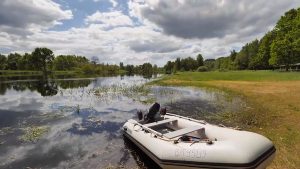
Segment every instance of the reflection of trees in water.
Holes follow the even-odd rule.
[[[56,80],[45,78],[40,78],[36,80],[26,81],[16,81],[5,83],[0,83],[0,95],[5,95],[6,91],[12,89],[16,91],[26,91],[24,90],[36,91],[42,95],[40,96],[53,96],[57,94],[58,92],[58,88],[61,87],[62,89],[75,88],[84,87],[88,86],[91,82],[92,81],[88,79],[82,80]]]
[[[88,80],[88,79],[86,80],[64,80],[58,81],[56,82],[60,88],[65,89],[75,88],[86,87],[92,82],[92,80]]]
[[[43,96],[53,96],[57,94],[58,90],[57,84],[53,81],[45,80],[41,81],[38,81],[37,86],[36,85],[37,92],[38,92]]]
[[[138,73],[128,72],[127,71],[126,76],[132,76],[139,75],[144,76],[142,77],[146,79],[157,78],[158,74],[156,73]],[[124,79],[124,75],[125,74],[121,75],[121,79]]]

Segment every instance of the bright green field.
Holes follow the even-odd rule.
[[[204,81],[218,80],[231,81],[285,81],[296,80],[300,80],[300,72],[289,72],[267,71],[234,71],[222,72],[215,71],[211,72],[179,72],[174,75],[168,77],[164,77],[167,79],[172,78],[172,79],[183,80]]]

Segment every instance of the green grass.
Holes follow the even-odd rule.
[[[223,72],[214,71],[210,72],[179,72],[174,75],[170,76],[168,76],[164,79],[171,79],[199,81],[210,81],[214,80],[235,81],[279,81],[300,80],[300,72],[289,72],[267,71],[233,71]]]
[[[0,70],[0,76],[7,76],[18,75],[22,76],[20,75],[42,75],[42,72],[40,71],[35,71],[19,70]]]
[[[43,74],[43,72],[41,71],[36,71],[20,70],[0,70],[0,77],[5,77],[22,76],[42,76]],[[54,75],[73,75],[78,73],[74,71],[53,71]]]

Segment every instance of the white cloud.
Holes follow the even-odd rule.
[[[280,16],[287,10],[292,7],[297,7],[300,3],[292,0],[282,1],[264,1],[256,0],[252,1],[240,0],[236,1],[216,0],[209,1],[163,0],[147,1],[149,0],[128,0],[128,7],[129,17],[125,12],[108,7],[109,12],[102,12],[98,11],[86,17],[84,21],[86,24],[82,27],[74,27],[64,31],[34,30],[27,28],[24,30],[29,32],[25,38],[21,37],[7,31],[12,29],[14,32],[25,31],[20,27],[12,27],[11,24],[1,22],[0,45],[6,51],[28,52],[39,46],[47,47],[53,49],[56,54],[69,54],[84,55],[88,57],[98,56],[100,61],[106,63],[114,63],[125,62],[125,64],[140,64],[144,62],[150,62],[161,66],[165,64],[167,60],[174,59],[180,57],[196,56],[197,53],[202,53],[205,58],[213,58],[225,56],[233,49],[238,49],[246,43],[262,36],[267,31],[273,27]],[[56,9],[59,9],[62,13],[58,16],[52,17],[51,25],[71,17],[71,15],[62,15],[68,13],[56,5]],[[33,23],[38,25],[49,26],[40,21],[33,19]]]
[[[121,11],[105,12],[96,11],[94,14],[87,16],[87,19],[86,17],[85,22],[89,24],[94,23],[101,24],[105,27],[123,26],[132,26],[133,24],[132,20],[128,16],[123,14]]]
[[[115,8],[118,4],[117,0],[108,0],[112,5],[113,8]],[[92,0],[95,2],[99,2],[104,0]],[[79,0],[82,1],[84,0]]]
[[[6,32],[10,34],[18,34],[24,35],[36,32],[42,29],[46,29],[51,27],[55,25],[62,24],[61,20],[71,19],[73,16],[72,11],[68,10],[62,10],[60,5],[56,3],[51,0],[25,0],[27,1],[19,0],[13,0],[15,1],[7,0],[2,0],[0,3],[0,32]]]
[[[146,0],[143,2],[133,0],[128,4],[131,9],[131,14],[137,17],[151,21],[163,29],[164,33],[188,39],[193,38],[205,39],[208,38],[222,38],[230,34],[239,34],[240,37],[247,36],[256,35],[262,32],[266,32],[270,26],[273,26],[274,24],[285,11],[300,4],[300,3],[293,0],[284,1],[280,0],[267,1],[255,0],[250,1],[244,0],[203,0],[199,1],[191,0]]]
[[[109,0],[114,8],[115,7],[118,5],[118,2],[115,0]]]

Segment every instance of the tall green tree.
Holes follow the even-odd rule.
[[[236,58],[237,54],[238,53],[234,50],[232,50],[230,54],[230,57],[233,62]]]
[[[286,67],[287,72],[290,66],[294,61],[293,48],[291,43],[286,39],[278,40],[278,39],[274,41],[271,46],[271,57],[269,61],[270,65],[276,66],[277,65],[285,65]]]
[[[242,49],[237,55],[235,59],[235,64],[237,68],[237,69],[241,70],[250,68],[249,67],[249,63],[251,59],[252,58],[256,56],[258,52],[259,45],[259,41],[257,40],[255,40],[250,43],[247,43],[244,47],[243,45]]]
[[[32,55],[27,53],[25,53],[18,61],[17,66],[18,64],[17,68],[18,66],[18,70],[34,70],[34,65],[32,63],[34,62],[32,58]]]
[[[250,59],[249,68],[252,69],[267,69],[270,67],[269,62],[270,56],[271,58],[270,51],[271,45],[273,41],[274,37],[274,33],[272,32],[268,32],[261,40],[259,44],[259,46],[258,50],[257,55],[256,55]]]
[[[132,75],[134,72],[134,65],[127,65],[126,64],[125,69],[129,75]]]
[[[166,65],[164,66],[165,72],[165,73],[170,74],[173,72],[174,62],[168,61]]]
[[[7,69],[12,70],[18,70],[18,64],[19,60],[23,57],[19,54],[17,53],[12,53],[8,55],[7,60]]]
[[[5,55],[1,55],[0,53],[0,70],[4,70],[6,68],[7,60],[6,56]]]
[[[32,53],[32,57],[35,63],[35,65],[39,68],[37,69],[44,71],[42,72],[47,72],[47,67],[52,68],[52,64],[54,59],[54,55],[52,51],[53,50],[51,50],[47,48],[36,48]]]
[[[151,63],[144,63],[142,66],[142,74],[148,76],[152,75],[153,74],[153,70],[152,65]]]
[[[181,60],[182,59],[178,58],[175,60],[174,67],[176,67],[176,70],[181,70],[182,69],[181,64]]]
[[[274,41],[272,42],[271,47],[271,57],[268,62],[272,65],[284,65],[286,66],[286,70],[288,70],[291,64],[296,63],[300,61],[299,43],[300,35],[300,8],[296,9],[292,9],[289,11],[285,13],[277,23],[275,27],[274,32],[276,33],[276,37]]]
[[[288,11],[283,15],[277,23],[274,30],[278,33],[278,35],[282,37],[283,36],[287,34],[291,31],[295,29],[299,29],[296,27],[300,25],[296,25],[299,23],[299,16],[300,8],[296,9],[292,9]]]
[[[213,70],[214,68],[215,63],[215,59],[206,59],[204,62],[204,67],[205,65],[208,69],[209,70]]]
[[[185,71],[196,70],[198,67],[198,63],[195,59],[191,57],[186,57],[188,58],[185,58],[181,60],[181,64]]]
[[[198,68],[199,66],[203,66],[204,64],[204,60],[202,55],[200,54],[198,54],[197,57]]]
[[[119,66],[121,70],[124,70],[124,66],[123,62],[120,62]]]
[[[81,56],[69,55],[60,55],[56,57],[55,58],[53,63],[55,71],[56,70],[74,70],[76,68],[82,67],[88,63],[89,62],[87,58]]]

